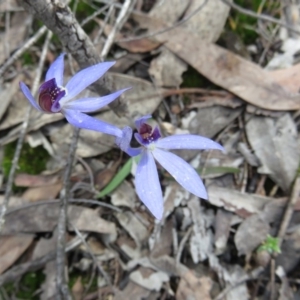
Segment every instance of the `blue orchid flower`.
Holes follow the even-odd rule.
[[[135,184],[137,193],[140,199],[155,217],[160,220],[163,215],[163,198],[156,165],[155,160],[173,176],[176,181],[191,193],[203,199],[207,199],[207,193],[204,185],[200,177],[191,165],[186,162],[181,158],[167,150],[174,149],[199,149],[201,150],[216,149],[223,151],[224,149],[221,145],[207,138],[200,136],[187,134],[177,135],[161,138],[161,134],[157,126],[153,130],[151,126],[144,122],[152,116],[148,115],[137,120],[135,124],[138,132],[134,134],[136,140],[143,147],[137,148],[130,147],[130,143],[132,135],[132,129],[128,127],[123,128],[123,138],[116,138],[116,142],[119,147],[130,156],[142,155],[138,164],[135,177]]]
[[[108,123],[101,121],[86,114],[85,113],[96,111],[112,102],[128,89],[123,89],[108,95],[100,97],[73,99],[82,91],[101,77],[113,66],[115,62],[105,62],[94,65],[80,71],[69,80],[65,87],[63,85],[64,59],[64,54],[61,54],[51,65],[46,74],[45,82],[40,86],[39,91],[38,101],[35,100],[28,87],[22,82],[20,82],[20,86],[21,90],[32,106],[39,111],[46,113],[62,113],[70,124],[76,127],[81,128],[98,131],[118,137],[122,137],[122,131],[118,128]]]

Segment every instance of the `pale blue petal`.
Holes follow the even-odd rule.
[[[164,168],[173,176],[175,180],[187,190],[191,193],[195,195],[204,199],[207,199],[207,193],[204,185],[201,179],[195,170],[191,166],[191,165],[186,162],[175,154],[156,148],[152,152],[154,157],[161,165]]]
[[[162,219],[164,207],[163,202],[162,192],[160,184],[157,170],[155,162],[153,158],[152,154],[147,151],[143,151],[141,159],[137,167],[135,178],[135,184],[137,193],[139,197],[144,204],[154,216],[156,218],[160,220]]]
[[[116,63],[114,62],[104,62],[89,67],[84,69],[80,71],[72,77],[66,86],[67,94],[64,99],[64,101],[72,99],[87,87],[96,81],[105,74],[108,70],[110,68]]]
[[[77,110],[83,112],[92,112],[98,110],[107,105],[113,101],[117,98],[124,92],[129,89],[127,88],[122,90],[121,90],[111,94],[101,97],[87,98],[83,98],[76,100],[72,101],[68,101],[66,102],[64,97],[60,102],[60,105],[67,109],[72,109]]]
[[[69,123],[76,127],[91,130],[97,131],[111,135],[119,137],[123,136],[122,135],[122,131],[118,128],[115,126],[80,112],[75,110],[63,109],[62,112],[65,117]]]
[[[135,125],[137,129],[138,130],[139,130],[141,125],[145,123],[148,119],[152,118],[152,115],[149,114],[144,116],[140,118],[139,118],[135,121]]]
[[[62,87],[63,85],[63,81],[64,63],[64,56],[65,54],[63,53],[52,63],[48,70],[46,74],[45,81],[48,81],[54,78],[56,79],[56,83],[57,85]]]
[[[132,148],[130,145],[130,144],[132,137],[132,128],[128,126],[127,126],[123,128],[122,133],[122,137],[117,137],[115,142],[120,149],[125,152],[130,156],[136,156],[142,153],[142,148]]]
[[[174,135],[167,137],[161,139],[156,142],[155,143],[157,147],[165,149],[197,149],[201,150],[216,149],[223,151],[224,151],[224,148],[219,144],[208,138],[196,135],[184,134],[180,135]]]
[[[41,108],[37,103],[30,91],[28,87],[22,82],[20,82],[19,85],[22,92],[28,100],[33,107],[38,110],[42,112],[44,112]]]

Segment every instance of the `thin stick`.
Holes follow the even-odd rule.
[[[82,241],[82,242],[85,246],[88,252],[92,258],[99,271],[99,273],[103,276],[107,283],[112,289],[114,288],[111,283],[111,280],[110,280],[108,275],[103,269],[98,260],[95,256],[90,247],[86,241],[83,237],[81,233],[77,228],[78,227],[74,226],[69,220],[69,223],[74,230],[76,234]]]
[[[87,23],[91,21],[96,17],[105,11],[109,6],[108,4],[102,7],[98,10],[96,11],[81,22],[80,24],[82,27],[87,24]]]
[[[193,230],[193,226],[190,226],[188,230],[186,232],[179,245],[178,252],[177,250],[176,257],[176,264],[179,264],[181,259],[181,255],[185,245],[187,241]]]
[[[293,187],[291,195],[288,203],[286,209],[285,213],[283,217],[279,231],[277,236],[279,240],[279,246],[280,248],[285,234],[290,223],[294,210],[295,205],[298,200],[298,199],[300,192],[300,176],[298,176],[295,181]]]
[[[111,31],[107,38],[106,42],[102,50],[100,57],[103,59],[106,57],[109,52],[114,41],[114,39],[117,33],[122,27],[126,21],[131,11],[131,8],[135,5],[136,1],[137,0],[125,0],[125,1],[119,14],[114,26]]]
[[[270,300],[275,300],[276,293],[275,284],[275,270],[276,266],[275,259],[273,258],[271,259],[270,270],[271,275],[270,278],[270,287],[271,291],[270,296]]]
[[[14,156],[9,174],[8,180],[7,184],[3,203],[1,208],[0,217],[0,234],[1,232],[5,221],[4,217],[7,210],[8,205],[12,189],[15,173],[17,168],[20,155],[23,144],[28,126],[29,122],[29,118],[31,110],[31,106],[28,106],[23,123],[21,129]],[[36,75],[32,90],[33,95],[35,94],[38,88],[38,83],[40,80],[45,59],[50,40],[53,34],[49,31],[44,44],[42,53],[40,59],[39,64]]]
[[[68,199],[68,202],[71,203],[76,203],[80,204],[83,203],[87,204],[100,206],[108,208],[120,213],[122,212],[122,210],[107,203],[102,202],[98,200],[86,199]],[[35,206],[44,205],[55,204],[60,202],[60,200],[39,200],[41,201],[28,203],[21,206],[15,207],[8,210],[7,211],[5,215],[8,215],[15,212]]]
[[[65,172],[64,179],[63,188],[60,194],[60,207],[58,221],[58,234],[57,239],[56,262],[56,276],[58,292],[57,299],[68,299],[70,296],[68,287],[66,283],[65,272],[65,254],[66,236],[67,214],[67,208],[68,204],[70,179],[76,148],[78,140],[79,134],[80,129],[74,128],[73,138],[69,150],[69,155]]]
[[[42,26],[30,39],[28,39],[26,43],[20,48],[11,56],[9,57],[5,63],[1,66],[0,71],[0,78],[10,65],[11,65],[27,50],[44,34],[47,30],[46,26]]]

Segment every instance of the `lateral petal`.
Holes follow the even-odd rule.
[[[63,109],[62,112],[65,117],[69,123],[76,127],[85,129],[92,130],[104,133],[118,137],[122,137],[122,131],[118,128],[115,126],[95,118],[75,110],[65,109]]]
[[[219,144],[208,138],[196,135],[186,134],[182,134],[180,135],[174,135],[163,138],[157,141],[156,144],[157,147],[165,149],[197,149],[202,150],[215,149],[219,150],[224,151],[224,148]]]
[[[46,74],[45,80],[46,82],[54,78],[56,79],[56,81],[57,85],[62,87],[63,85],[63,81],[64,63],[64,57],[65,53],[63,53],[51,64]]]
[[[67,94],[65,97],[64,102],[73,98],[77,95],[87,87],[96,81],[105,74],[108,70],[110,68],[116,63],[114,62],[104,62],[89,67],[82,70],[75,74],[69,81],[66,86]]]
[[[141,159],[137,167],[135,179],[135,184],[137,193],[139,197],[144,204],[154,216],[156,218],[160,220],[162,219],[164,207],[163,202],[162,192],[160,184],[157,170],[155,162],[153,158],[152,154],[147,151],[143,151]]]
[[[173,176],[175,180],[187,190],[191,193],[195,195],[204,199],[207,199],[207,194],[206,189],[200,177],[191,165],[186,162],[175,154],[156,148],[152,152],[154,157],[161,165],[164,168]]]
[[[76,100],[72,101],[68,101],[66,102],[65,98],[60,101],[60,105],[63,105],[65,109],[70,109],[77,110],[83,112],[92,112],[98,110],[103,107],[107,105],[113,101],[117,98],[124,92],[129,89],[127,88],[102,97],[87,98],[83,98]]]
[[[29,89],[23,82],[19,82],[19,85],[21,90],[24,95],[28,100],[33,107],[38,110],[42,112],[46,112],[42,110],[40,106],[39,106],[31,93]]]

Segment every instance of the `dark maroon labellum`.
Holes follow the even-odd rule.
[[[57,86],[55,78],[52,79],[44,83],[40,86],[39,93],[39,97],[38,102],[41,108],[46,112],[52,113],[53,112],[59,112],[60,110],[59,100],[63,97],[64,97],[66,93],[65,90],[64,90]],[[54,107],[55,105],[54,111],[51,109],[54,103],[55,103]]]
[[[149,124],[144,123],[142,124],[141,124],[139,129],[139,133],[145,144],[148,144],[159,139],[161,136],[161,135],[158,128],[156,126],[153,131],[152,128]]]

